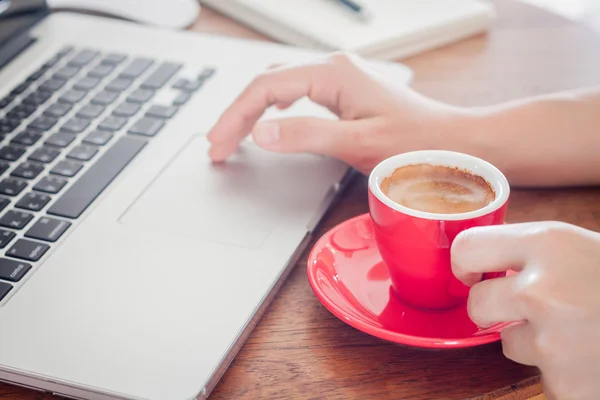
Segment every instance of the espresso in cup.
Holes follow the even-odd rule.
[[[396,168],[391,175],[382,180],[381,187],[383,193],[393,201],[411,209],[424,212],[442,214],[459,214],[478,210],[485,207],[495,200],[495,192],[491,185],[482,177],[456,167],[425,164],[413,164]]]
[[[422,309],[439,310],[465,305],[470,290],[452,274],[451,249],[453,241],[460,232],[478,226],[498,225],[503,223],[507,208],[510,189],[508,182],[502,172],[488,162],[470,155],[449,151],[426,150],[399,154],[383,161],[374,168],[369,177],[369,208],[378,249],[389,273],[394,296],[406,303]],[[483,279],[498,277],[504,273],[485,273]]]

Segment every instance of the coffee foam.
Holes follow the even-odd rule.
[[[385,178],[381,184],[382,192],[393,201],[409,208],[419,211],[443,214],[458,214],[478,210],[490,204],[495,198],[495,193],[490,184],[483,178],[466,171],[453,167],[424,164],[418,164],[399,167],[390,176]]]

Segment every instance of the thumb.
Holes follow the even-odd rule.
[[[313,118],[285,118],[287,119],[272,120],[260,122],[255,125],[252,132],[255,143],[266,150],[284,153],[312,153],[342,158],[352,151],[349,147],[353,141],[350,136],[357,129],[353,121],[343,121]]]

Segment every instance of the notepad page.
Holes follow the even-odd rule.
[[[263,15],[277,25],[285,26],[301,35],[305,35],[325,44],[330,48],[350,50],[362,52],[395,42],[401,42],[425,35],[430,31],[437,31],[437,35],[444,34],[440,30],[489,14],[491,9],[487,2],[475,0],[361,0],[360,3],[370,10],[372,17],[368,22],[362,22],[337,3],[330,0],[219,0],[223,1],[235,1],[245,7]]]

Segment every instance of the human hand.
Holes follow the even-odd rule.
[[[396,86],[388,82],[366,62],[357,57],[341,53],[336,53],[323,59],[307,64],[276,67],[257,77],[223,114],[209,134],[208,139],[212,144],[209,153],[212,161],[223,161],[237,149],[239,143],[251,132],[257,145],[271,151],[285,153],[305,152],[333,156],[353,166],[364,173],[368,173],[381,160],[401,152],[422,149],[448,148],[442,144],[448,139],[439,129],[452,119],[466,114],[466,111],[429,99],[404,86]],[[284,109],[306,96],[314,102],[327,108],[339,117],[339,121],[315,118],[288,118],[256,123],[270,105]]]
[[[519,322],[504,329],[501,334],[504,354],[516,362],[539,367],[542,372],[545,392],[549,399],[572,400],[600,400],[600,272],[600,234],[560,222],[542,222],[475,228],[465,231],[458,235],[452,246],[452,266],[454,274],[467,285],[472,285],[468,302],[469,315],[478,326],[486,327],[499,322]],[[481,273],[506,271],[510,269],[517,270],[517,275],[481,281]]]

